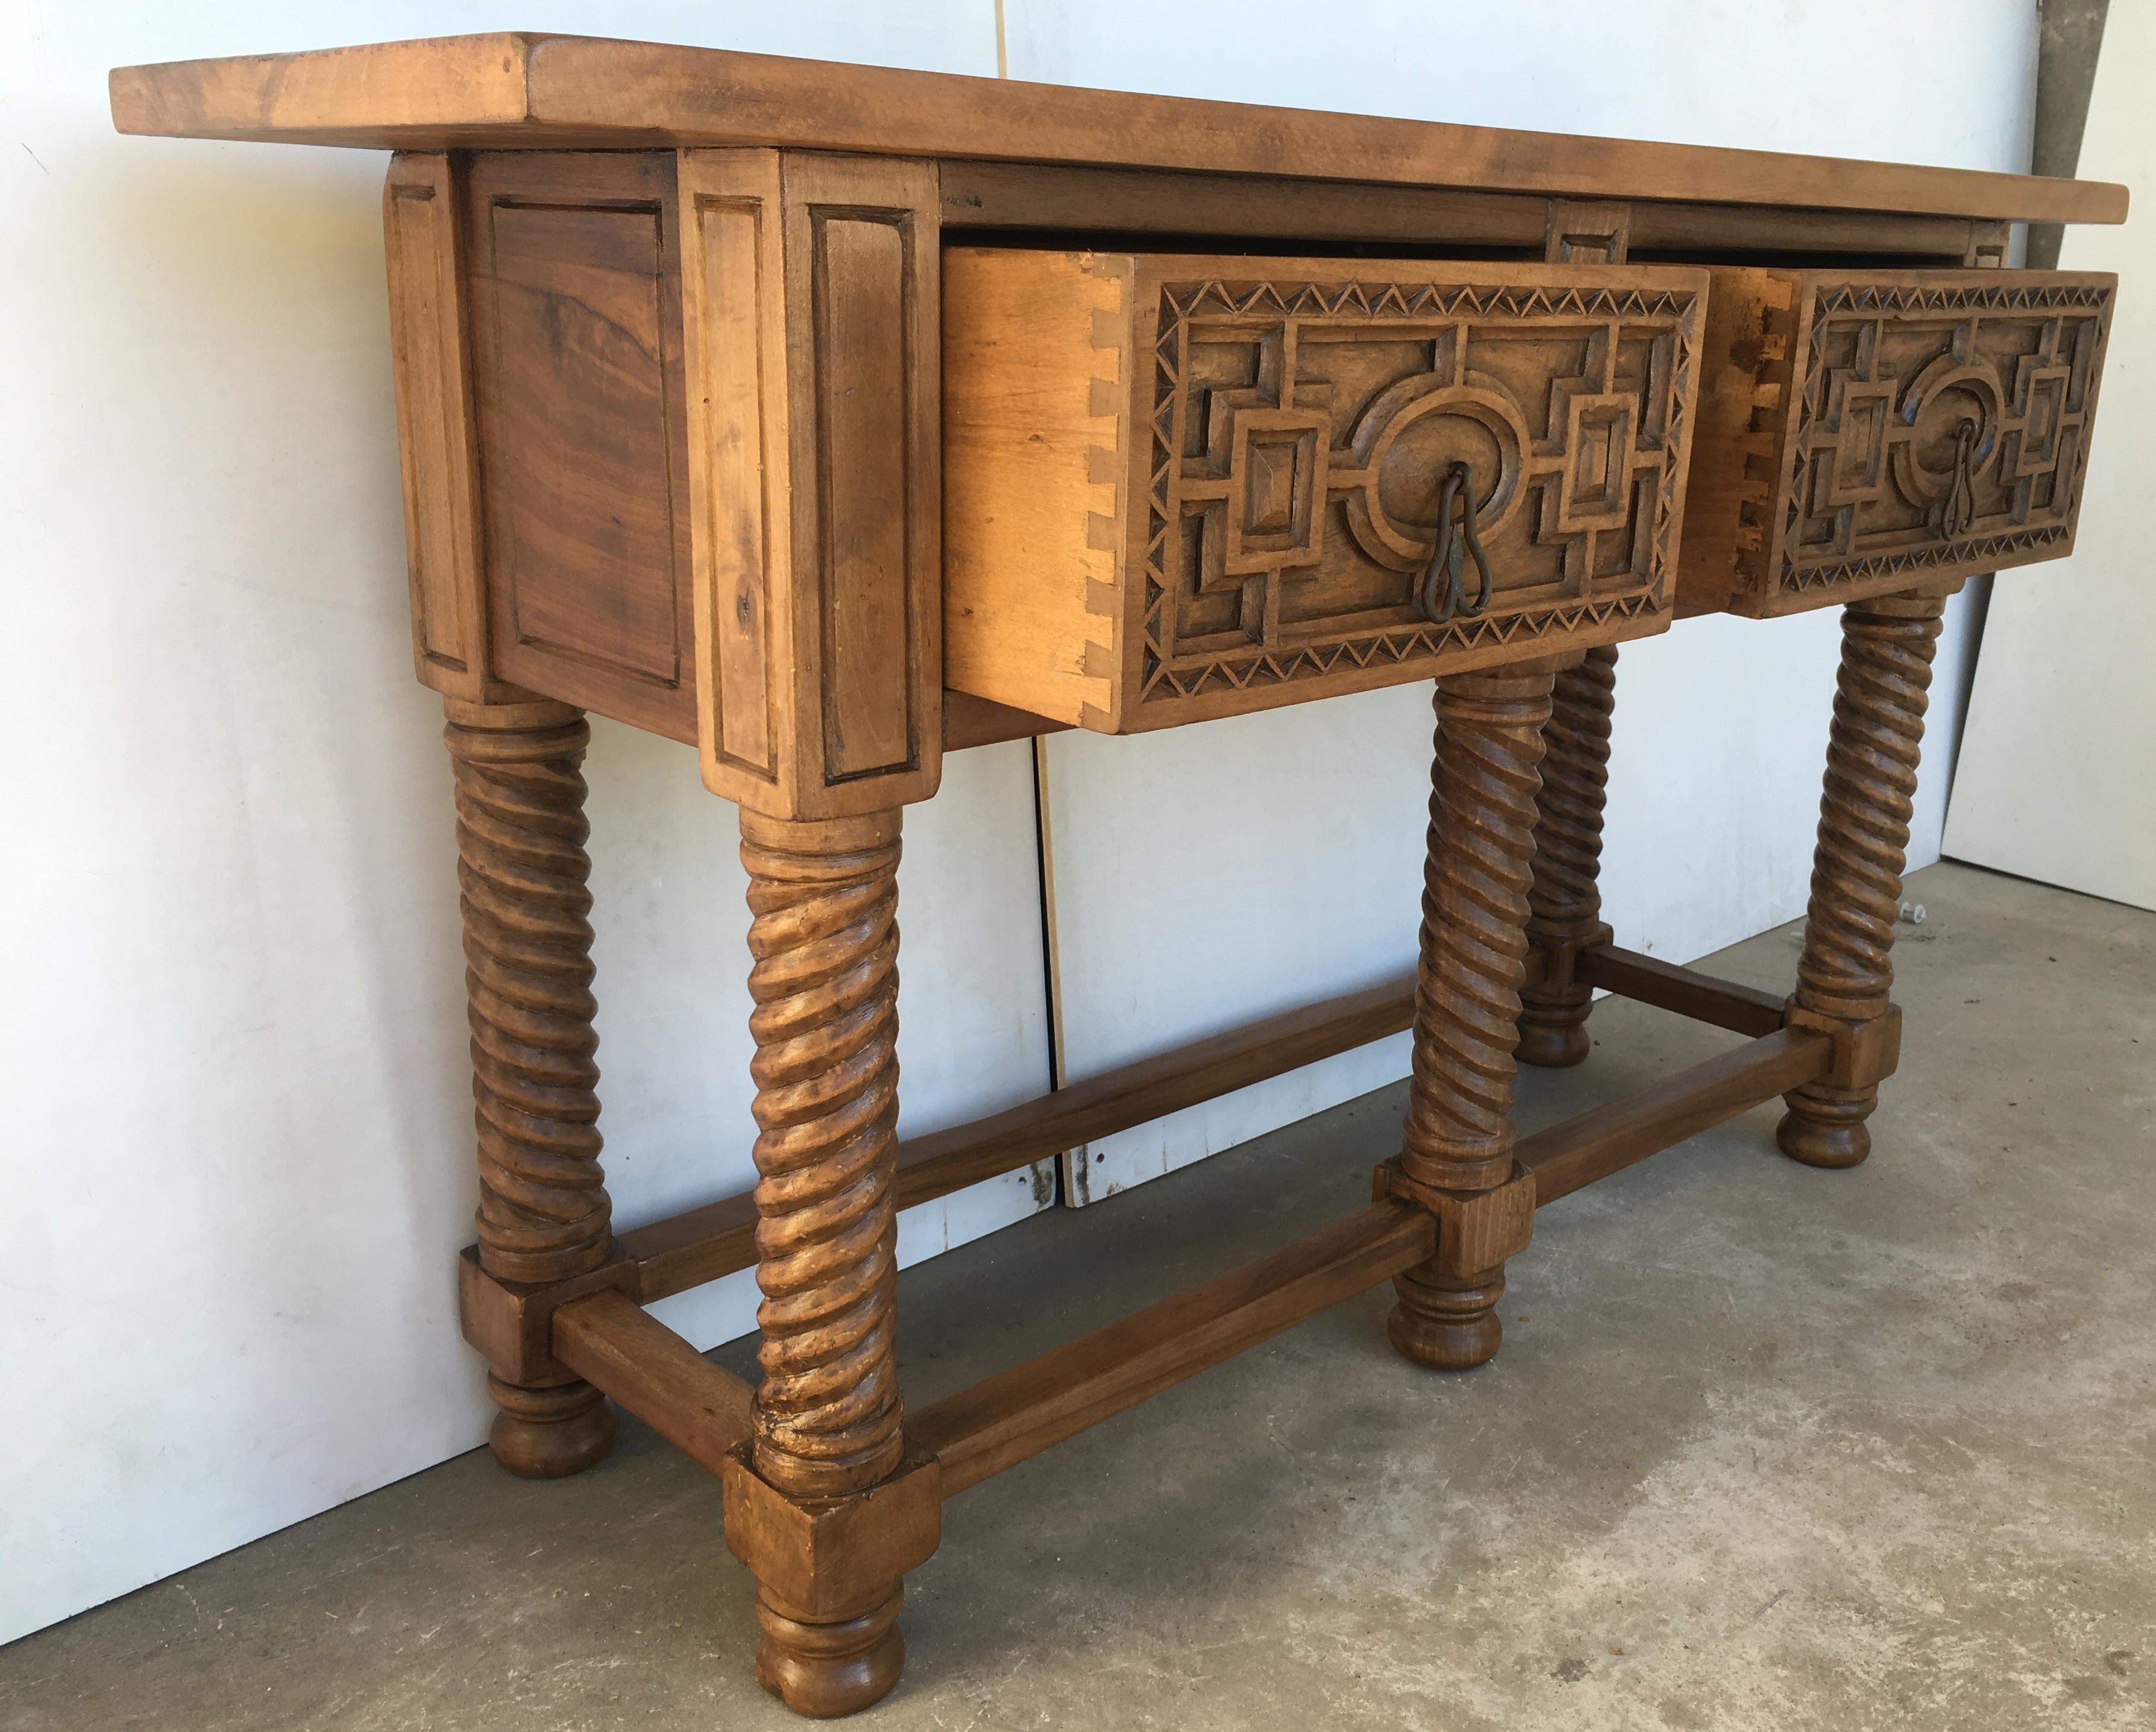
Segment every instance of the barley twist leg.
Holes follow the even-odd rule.
[[[756,1401],[752,1467],[772,1486],[801,1500],[834,1499],[865,1491],[890,1477],[901,1463],[902,1411],[895,1367],[896,1181],[898,811],[815,823],[742,812],[742,857],[751,877],[756,1147],[762,1380]],[[894,1580],[873,1584],[852,1604],[808,1617],[760,1583],[758,1678],[791,1706],[812,1714],[848,1712],[880,1699],[897,1679],[905,1650],[895,1622],[902,1589]]]
[[[451,701],[445,736],[453,765],[480,1193],[476,1223],[481,1268],[501,1282],[541,1284],[562,1280],[599,1267],[611,1254],[610,1206],[600,1165],[587,835],[582,764],[589,731],[580,711],[549,702],[486,706]],[[593,1465],[611,1445],[617,1421],[599,1391],[578,1380],[529,1387],[489,1378],[499,1409],[489,1440],[498,1461],[522,1477],[555,1478]]]
[[[1584,1061],[1591,1045],[1585,1028],[1593,993],[1573,977],[1577,951],[1609,936],[1601,919],[1598,877],[1606,795],[1617,649],[1613,645],[1589,649],[1582,662],[1556,675],[1541,774],[1527,936],[1544,961],[1543,979],[1523,990],[1517,1059],[1538,1066],[1568,1066]]]
[[[1791,1018],[1841,1025],[1851,1038],[1888,1013],[1892,977],[1891,950],[1900,900],[1928,694],[1944,601],[1942,594],[1914,593],[1851,604],[1844,609],[1842,650],[1830,738],[1804,942]],[[1836,1168],[1856,1165],[1871,1152],[1866,1118],[1876,1104],[1877,1077],[1859,1074],[1844,1087],[1823,1080],[1806,1084],[1788,1095],[1777,1140],[1785,1154],[1808,1164]]]
[[[1512,1107],[1543,727],[1551,712],[1552,672],[1545,665],[1445,677],[1438,682],[1433,785],[1420,934],[1410,1097],[1399,1169],[1410,1182],[1456,1193],[1482,1192],[1512,1176]],[[1406,1356],[1437,1369],[1466,1370],[1496,1353],[1502,1333],[1494,1306],[1503,1290],[1502,1267],[1453,1276],[1431,1263],[1399,1277],[1389,1333]]]

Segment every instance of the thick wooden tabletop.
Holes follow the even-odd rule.
[[[123,133],[414,150],[775,146],[914,157],[1182,170],[1527,193],[1932,214],[1996,220],[2122,223],[2127,190],[2114,184],[1786,154],[1594,138],[1112,92],[641,43],[526,33],[502,33],[118,69],[110,76],[113,117]]]

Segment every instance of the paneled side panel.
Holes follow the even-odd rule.
[[[677,738],[694,738],[684,406],[670,157],[482,157],[473,174],[476,379],[485,465],[490,607],[496,671],[531,689]]]
[[[904,235],[898,219],[818,214],[812,219],[819,467],[822,479],[822,644],[826,674],[823,722],[826,775],[834,779],[904,766],[911,760],[907,645],[909,528],[905,496],[910,430],[906,411],[910,393]]]
[[[690,468],[697,558],[710,566],[698,578],[709,588],[711,607],[708,624],[711,749],[726,763],[769,780],[775,776],[769,678],[772,545],[764,497],[766,424],[784,405],[765,389],[758,343],[767,278],[759,202],[752,199],[691,197],[684,267],[697,272],[690,296],[701,316],[688,335],[695,391],[690,423],[701,460]]]
[[[416,668],[421,681],[449,696],[473,701],[486,696],[485,642],[473,418],[461,288],[460,247],[451,159],[443,155],[401,155],[393,158],[384,192],[385,246]]]
[[[712,790],[774,815],[823,819],[885,809],[932,794],[940,773],[942,733],[939,264],[935,176],[919,164],[732,149],[680,154],[685,346],[694,389],[686,402],[702,772]]]

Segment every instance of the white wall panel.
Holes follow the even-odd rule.
[[[116,137],[105,105],[111,64],[506,27],[592,31],[986,73],[994,69],[991,7],[819,0],[764,9],[660,3],[0,3],[0,223],[8,238],[0,324],[9,334],[0,404],[0,570],[10,628],[0,639],[0,718],[11,743],[13,841],[0,861],[8,966],[0,1018],[8,1242],[0,1349],[18,1421],[0,1431],[0,1641],[12,1637],[474,1446],[490,1411],[455,1322],[452,1269],[475,1201],[448,775],[437,702],[412,681],[380,233],[382,154]],[[744,1187],[750,1180],[744,891],[731,808],[701,791],[691,752],[598,722],[590,760],[606,1161],[624,1226]],[[1044,1087],[1047,1066],[1029,756],[1016,745],[953,759],[942,798],[908,819],[901,1051],[909,1131],[991,1112]],[[1035,1206],[1024,1175],[909,1214],[901,1249],[920,1256]],[[745,1275],[669,1303],[661,1313],[703,1344],[749,1328],[753,1291]]]
[[[2025,0],[1797,0],[1770,8],[1702,7],[1690,0],[1609,6],[1564,0],[1326,10],[1255,0],[1006,0],[1011,75],[1126,89],[1476,123],[2013,170],[2026,168],[2035,64],[2035,15]],[[1050,747],[1064,1042],[1072,1077],[1411,965],[1427,773],[1428,692],[1418,689],[1304,707],[1281,716],[1112,742],[1057,737]],[[1626,944],[1678,960],[1695,957],[1803,912],[1838,643],[1834,617],[1792,621],[1696,620],[1620,656],[1604,881],[1606,913]],[[1397,1039],[1096,1144],[1084,1157],[1096,1197],[1405,1073],[1405,1044]],[[1950,604],[1910,861],[1935,859],[1966,675],[1967,597]],[[1922,68],[1851,76],[1852,54],[1868,68]]]
[[[2107,15],[2078,172],[2129,185],[2134,213],[2123,227],[2068,229],[2061,249],[2061,268],[2115,271],[2122,278],[2075,552],[2065,563],[2005,575],[1994,587],[1969,712],[1969,750],[1956,788],[1945,847],[1954,857],[2140,907],[2156,908],[2156,686],[2148,676],[2156,643],[2156,583],[2151,583],[2147,518],[2148,416],[2156,357],[2156,133],[2148,122],[2147,89],[2156,64],[2156,8],[2118,5]]]

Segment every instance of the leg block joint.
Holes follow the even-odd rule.
[[[484,1356],[495,1376],[502,1382],[526,1388],[540,1388],[576,1381],[576,1375],[560,1364],[551,1350],[554,1311],[572,1301],[616,1287],[633,1293],[634,1265],[623,1259],[560,1282],[531,1284],[501,1281],[484,1271],[476,1246],[467,1246],[459,1255],[458,1277],[460,1322],[465,1339]]]
[[[1438,1223],[1438,1249],[1430,1267],[1445,1276],[1465,1278],[1498,1268],[1509,1258],[1525,1250],[1531,1241],[1537,1203],[1533,1172],[1515,1162],[1509,1180],[1491,1189],[1469,1192],[1450,1190],[1417,1181],[1403,1172],[1396,1157],[1376,1169],[1373,1201],[1394,1198],[1414,1203],[1432,1213]]]
[[[721,1472],[727,1547],[754,1573],[766,1594],[795,1619],[814,1622],[842,1621],[865,1615],[891,1599],[901,1576],[932,1556],[940,1543],[941,1472],[934,1456],[911,1452],[892,1477],[864,1491],[826,1501],[798,1499],[760,1478],[751,1463],[749,1445],[742,1444],[728,1457]]]
[[[1869,1092],[1897,1070],[1901,1045],[1902,1016],[1899,1006],[1890,1003],[1881,1013],[1859,1019],[1838,1016],[1807,1008],[1792,997],[1785,1008],[1784,1025],[1825,1034],[1834,1044],[1829,1066],[1815,1081],[1828,1088],[1859,1092]]]

